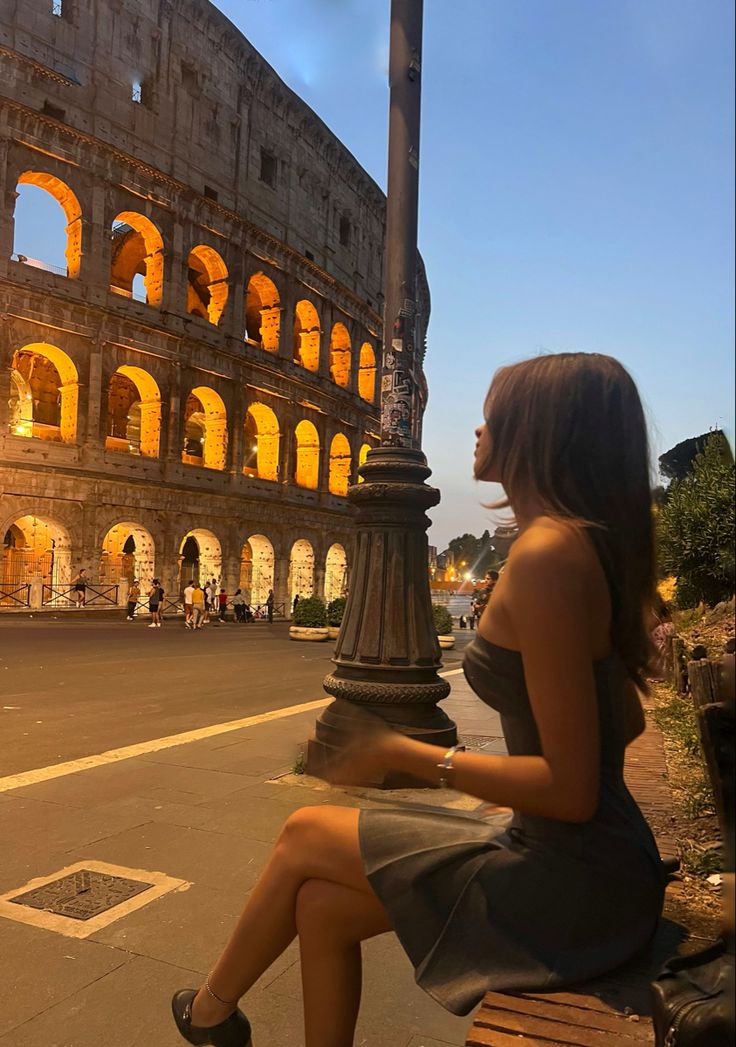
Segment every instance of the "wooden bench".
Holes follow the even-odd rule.
[[[683,927],[667,918],[667,905],[665,915],[650,947],[630,964],[606,976],[560,992],[504,993],[489,992],[485,996],[466,1041],[466,1047],[570,1047],[633,1047],[654,1044],[654,1037],[650,1014],[650,983],[667,958],[676,953],[684,935]],[[644,734],[631,745],[627,753],[626,782],[645,814],[657,822],[671,810],[671,797],[665,774],[665,763],[661,734],[649,724]],[[677,847],[672,837],[658,833],[657,841],[663,860],[670,861],[677,858]]]

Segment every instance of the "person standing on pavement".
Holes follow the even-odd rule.
[[[86,569],[80,569],[78,573],[72,582],[72,590],[74,597],[76,607],[81,608],[85,606],[86,602],[86,590],[87,586]]]
[[[300,600],[300,595],[298,592],[293,599],[292,612],[292,616],[293,616]]]
[[[218,596],[219,614],[219,619],[222,623],[226,621],[228,596],[225,588],[221,588]]]
[[[164,596],[164,591],[158,579],[154,578],[151,585],[148,595],[149,601],[149,610],[151,614],[151,621],[149,628],[161,628],[161,607]]]
[[[268,622],[269,624],[273,624],[274,606],[274,594],[272,589],[269,589],[266,601],[266,606]]]
[[[136,614],[137,604],[140,597],[140,586],[137,580],[133,580],[128,593],[127,610],[127,620],[129,621],[134,620]]]
[[[239,587],[233,597],[233,605],[236,621],[239,622],[244,623],[246,619],[246,612],[245,614],[246,603],[245,598],[240,588]]]
[[[185,621],[184,623],[186,628],[192,628],[192,598],[194,590],[194,584],[191,580],[184,589],[183,598]]]
[[[210,584],[207,580],[202,588],[204,604],[204,612],[201,625],[208,624],[210,612],[212,608],[212,592]]]
[[[306,1047],[348,1047],[353,1044],[361,990],[361,942],[393,931],[411,960],[418,985],[454,1015],[468,1014],[488,992],[545,992],[606,974],[625,964],[651,941],[661,914],[666,877],[652,833],[623,781],[625,747],[645,729],[637,688],[643,689],[651,655],[647,621],[656,582],[649,450],[644,412],[635,384],[619,362],[600,354],[545,354],[501,370],[494,377],[476,435],[474,475],[480,481],[502,485],[520,528],[507,565],[465,654],[465,674],[480,700],[500,712],[508,756],[450,749],[445,752],[393,730],[376,716],[355,717],[354,741],[337,757],[327,777],[336,782],[365,785],[399,774],[468,794],[498,807],[483,820],[442,809],[303,807],[290,815],[222,953],[199,989],[181,989],[171,1000],[176,1027],[188,1043],[248,1047],[252,1028],[237,1002],[299,936]]]
[[[205,608],[205,595],[203,590],[198,583],[194,582],[192,588],[192,629],[196,630],[201,629],[204,622]]]

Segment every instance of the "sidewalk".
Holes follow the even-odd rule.
[[[10,789],[0,782],[0,834],[8,842],[0,872],[0,895],[16,895],[32,878],[49,877],[76,863],[100,862],[122,867],[121,877],[158,872],[184,884],[79,939],[49,929],[55,918],[32,910],[45,926],[29,926],[7,916],[26,907],[0,902],[0,977],[7,990],[0,1020],[0,1047],[174,1047],[180,1042],[169,1017],[169,997],[177,987],[198,985],[226,938],[286,816],[300,806],[333,802],[361,807],[394,802],[438,803],[469,810],[478,802],[458,794],[420,791],[385,794],[370,790],[343,791],[291,772],[298,752],[311,730],[317,713],[314,709],[229,730],[88,769]],[[464,1044],[471,1019],[451,1016],[415,986],[409,962],[392,936],[383,936],[365,946],[365,991],[356,1044],[368,1047],[457,1047]],[[254,1025],[254,1047],[303,1047],[298,952],[293,945],[247,997],[247,1011]],[[499,716],[478,702],[457,670],[448,672],[453,694],[442,704],[472,748],[503,752]],[[644,751],[637,772],[647,774]],[[650,775],[653,782],[662,776],[656,767]]]
[[[0,978],[7,991],[0,1019],[0,1047],[173,1047],[180,1042],[169,1016],[169,998],[175,988],[199,983],[226,938],[286,816],[299,806],[334,802],[360,807],[388,800],[383,793],[357,797],[291,773],[299,748],[310,734],[317,712],[313,710],[0,792],[0,835],[13,846],[6,848],[0,872],[0,895],[19,893],[33,878],[49,877],[78,862],[102,862],[132,870],[163,873],[186,884],[80,939],[6,918],[8,912],[27,908],[7,903],[0,924]],[[366,991],[356,1043],[372,1047],[438,1047],[464,1044],[469,1021],[449,1015],[415,985],[411,968],[397,942],[386,936],[365,946]],[[248,997],[247,1009],[253,1023],[255,1047],[299,1047],[303,1044],[297,947],[292,947]],[[450,675],[453,692],[444,707],[476,745],[488,737],[496,747],[501,733],[497,716],[473,699],[461,674]],[[427,792],[412,794],[418,802],[427,802]],[[444,794],[456,806],[458,794]]]

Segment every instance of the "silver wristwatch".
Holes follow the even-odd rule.
[[[439,788],[451,788],[450,776],[453,769],[453,760],[456,753],[466,751],[465,745],[456,745],[446,751],[442,760],[437,766],[440,771]]]

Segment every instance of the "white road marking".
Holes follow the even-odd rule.
[[[230,732],[322,708],[331,702],[331,697],[302,704],[291,706],[236,720],[230,721],[119,748],[61,763],[0,778],[0,793],[66,776],[72,774],[160,751],[169,748],[213,737]],[[453,676],[463,672],[462,668],[440,672],[441,677]]]

